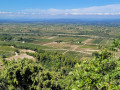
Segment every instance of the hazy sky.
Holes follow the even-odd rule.
[[[120,0],[0,0],[0,19],[5,18],[84,18],[95,18],[93,17],[100,18],[119,18],[120,16]]]

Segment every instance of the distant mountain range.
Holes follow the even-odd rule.
[[[105,24],[116,23],[120,23],[120,19],[0,19],[0,23],[67,23],[78,24],[76,23],[81,24],[79,23],[86,24]]]

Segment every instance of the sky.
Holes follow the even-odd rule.
[[[0,19],[14,19],[18,18],[19,19],[24,18],[35,19],[39,19],[56,18],[120,18],[120,0],[0,0]]]

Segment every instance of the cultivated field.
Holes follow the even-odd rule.
[[[77,58],[89,58],[91,57],[93,52],[95,51],[99,51],[101,47],[109,46],[112,42],[115,37],[118,37],[119,39],[120,32],[120,28],[118,27],[114,27],[114,25],[110,27],[106,24],[107,25],[90,25],[74,24],[50,23],[4,23],[0,24],[0,46],[1,44],[0,55],[3,57],[10,57],[10,56],[14,57],[16,49],[17,49],[20,50],[19,55],[27,53],[26,52],[27,49],[29,53],[30,52],[32,52],[29,50],[35,51],[35,49],[38,49],[43,50],[46,52],[56,52],[61,53],[64,55],[68,55]],[[9,47],[10,46],[15,46],[15,48]],[[19,49],[24,49],[22,50]]]

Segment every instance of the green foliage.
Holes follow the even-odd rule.
[[[105,51],[100,52],[100,54],[98,53],[97,55],[98,57],[91,60],[85,60],[81,62],[83,63],[79,64],[76,64],[75,69],[71,72],[69,74],[67,78],[65,78],[65,81],[70,82],[66,84],[64,83],[61,84],[66,85],[66,89],[68,89],[68,90],[72,88],[74,90],[119,90],[120,88],[120,79],[119,81],[120,77],[120,60],[111,59],[111,58],[107,56],[109,56],[109,52],[105,50]]]
[[[117,60],[112,57],[113,53],[106,49],[104,49],[99,52],[93,52],[94,58],[90,60],[84,60],[82,61],[74,59],[70,57],[65,56],[56,52],[46,52],[39,49],[39,54],[38,52],[34,53],[26,53],[29,55],[33,56],[39,60],[37,61],[36,61],[25,59],[14,61],[9,61],[3,60],[3,63],[4,67],[2,71],[1,69],[0,76],[0,82],[1,80],[0,87],[1,89],[5,89],[5,88],[10,89],[31,90],[29,89],[36,90],[72,90],[70,89],[77,90],[119,90],[120,88],[120,63],[120,59]],[[42,63],[43,67],[41,65]]]
[[[118,39],[114,39],[111,46],[108,48],[113,51],[118,51],[118,50],[120,46],[120,41]]]
[[[39,62],[47,69],[57,71],[61,71],[63,75],[69,74],[68,73],[69,71],[73,69],[71,68],[74,68],[74,66],[76,63],[80,63],[80,60],[74,59],[70,57],[65,56],[59,53],[54,52],[46,53],[48,52],[44,53],[27,53],[32,56],[33,56],[38,59]]]
[[[104,49],[102,50],[100,51],[102,52],[93,52],[92,55],[96,57],[94,58],[102,59],[100,60],[107,59],[108,59],[112,57],[112,53],[107,50],[108,49]]]
[[[51,90],[51,89],[54,90],[60,90],[61,88],[59,84],[57,82],[57,78],[55,81],[54,76],[56,75],[53,75],[54,73],[48,71],[42,68],[42,67],[39,63],[32,61],[34,60],[22,59],[24,60],[12,61],[7,61],[3,60],[4,65],[5,67],[0,73],[0,81],[1,79],[2,83],[0,83],[2,87],[0,87],[0,88],[4,88],[4,87],[9,89],[9,90],[13,89],[12,90],[18,89],[23,90]]]
[[[120,41],[118,39],[114,39],[113,44],[114,47],[118,47],[120,45]]]

